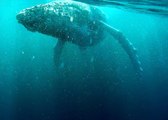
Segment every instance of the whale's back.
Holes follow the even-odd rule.
[[[53,28],[51,32],[51,35],[64,41],[68,41],[78,45],[86,47],[87,46],[91,46],[96,44],[104,38],[104,32],[103,28],[99,23],[98,21],[105,21],[105,17],[103,13],[98,9],[95,7],[82,3],[73,1],[69,2],[60,1],[60,4],[63,5],[61,9],[63,10],[59,13],[61,17],[57,18],[57,13],[52,12],[53,15],[51,16],[56,16],[50,20],[51,22],[50,24]],[[58,9],[56,4],[53,4],[53,11]],[[49,13],[48,16],[48,20],[50,16],[50,14]]]

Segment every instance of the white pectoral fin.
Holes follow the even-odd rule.
[[[142,75],[141,74],[143,70],[141,66],[141,63],[136,52],[136,49],[133,45],[123,34],[123,33],[107,24],[102,21],[100,21],[100,24],[105,27],[103,28],[109,33],[117,40],[118,40],[118,41],[126,52],[130,58],[133,65],[136,70],[138,75]]]
[[[58,67],[60,61],[60,57],[64,46],[65,42],[61,40],[58,40],[58,41],[55,47],[54,48],[54,61],[56,66]]]

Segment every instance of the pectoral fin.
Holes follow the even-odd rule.
[[[133,65],[136,70],[138,75],[142,75],[141,74],[143,70],[141,66],[141,63],[136,52],[136,49],[133,45],[123,34],[123,33],[107,24],[102,21],[99,21],[100,23],[108,33],[110,33],[117,41],[118,39],[118,41],[126,52],[130,58]]]
[[[65,42],[61,40],[58,40],[58,41],[54,49],[54,61],[56,66],[58,67],[59,66],[60,58],[62,52]]]

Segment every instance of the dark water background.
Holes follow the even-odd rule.
[[[67,44],[63,52],[61,59],[64,63],[59,71],[56,71],[53,60],[53,48],[58,40],[51,37],[37,33],[33,33],[28,31],[21,25],[16,22],[16,13],[22,9],[36,4],[49,2],[45,0],[40,0],[36,1],[32,0],[27,1],[27,0],[20,1],[14,0],[8,1],[2,0],[0,6],[0,77],[0,120],[168,120],[168,34],[168,17],[143,14],[107,7],[103,7],[101,8],[105,13],[108,19],[108,24],[122,31],[137,48],[144,70],[142,80],[137,80],[133,69],[128,57],[119,44],[114,39],[109,36],[101,43],[99,45],[89,48],[81,53],[76,45]]]

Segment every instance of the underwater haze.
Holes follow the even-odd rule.
[[[118,9],[111,6],[97,6],[103,11],[107,18],[107,23],[122,32],[133,44],[137,49],[137,53],[142,64],[143,70],[141,78],[138,78],[129,58],[118,42],[110,36],[108,36],[99,44],[87,48],[81,51],[76,45],[67,42],[61,56],[61,61],[59,69],[56,69],[53,58],[54,47],[57,43],[57,39],[37,32],[30,32],[25,27],[18,23],[16,17],[17,13],[23,9],[39,4],[50,2],[51,0],[8,0],[10,1],[1,0],[0,7],[0,120],[168,120],[168,35],[168,16],[164,16],[155,14],[149,14],[136,12],[125,9]]]

